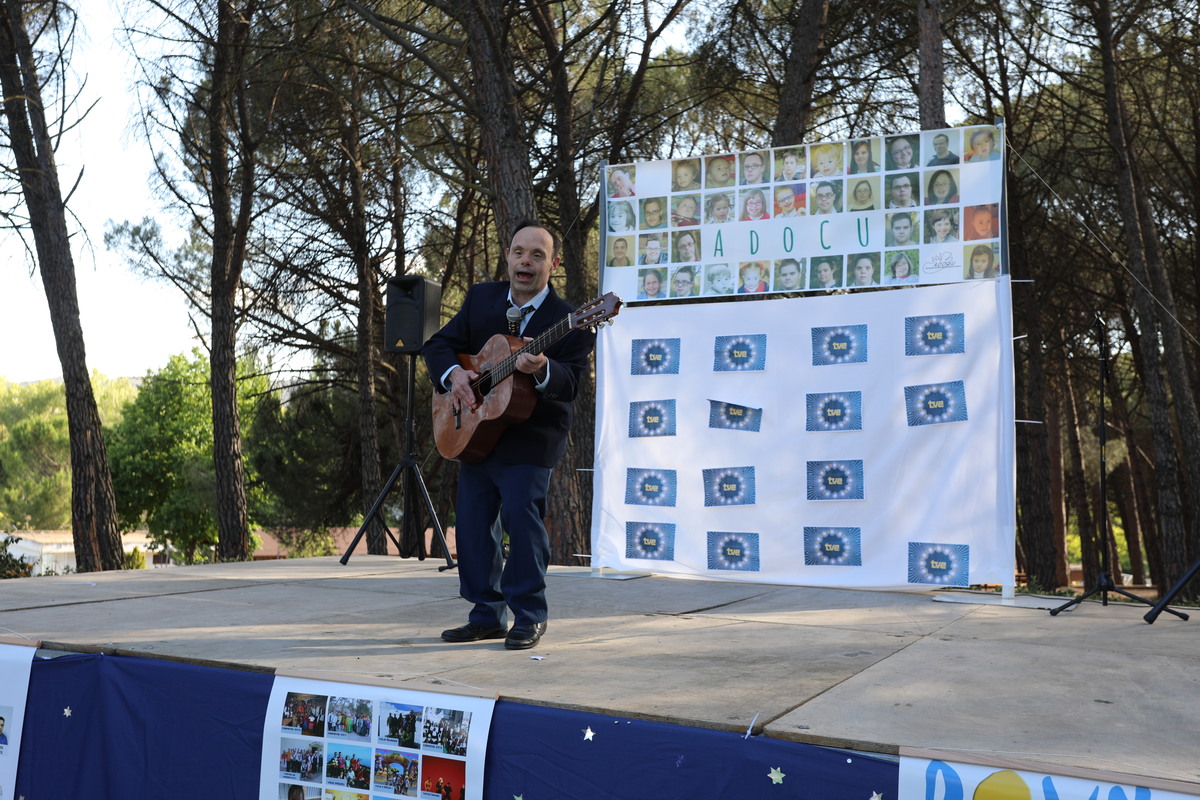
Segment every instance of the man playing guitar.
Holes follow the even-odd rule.
[[[489,453],[480,460],[463,460],[460,466],[456,513],[456,542],[461,596],[473,604],[467,624],[444,631],[441,638],[452,643],[504,638],[507,649],[527,649],[536,645],[546,629],[545,575],[550,543],[543,523],[551,471],[565,451],[574,400],[595,343],[595,333],[575,328],[539,353],[523,352],[515,356],[513,379],[532,380],[536,400],[529,418],[506,427]],[[558,235],[533,219],[519,222],[505,252],[508,281],[472,285],[459,312],[423,346],[423,354],[437,392],[448,392],[456,422],[478,412],[482,403],[477,371],[462,364],[461,356],[479,352],[495,334],[507,334],[510,304],[522,311],[519,333],[528,342],[574,311],[549,285],[549,278],[560,263]],[[509,533],[509,555],[506,563],[501,553],[501,529]],[[513,628],[505,626],[508,609],[513,611]]]

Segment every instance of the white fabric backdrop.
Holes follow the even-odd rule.
[[[849,294],[725,303],[628,307],[599,338],[592,562],[594,567],[732,580],[833,587],[924,590],[936,585],[1013,584],[1015,526],[1013,384],[1010,283],[1004,279]],[[909,427],[904,387],[963,381],[967,420]],[[905,318],[963,314],[964,353],[905,356]],[[861,431],[806,431],[806,394],[861,392]],[[810,500],[806,472],[811,462],[862,462],[862,500]],[[815,366],[812,328],[866,326],[867,362]],[[766,335],[765,369],[761,371],[714,371],[714,343],[720,336]],[[678,374],[633,374],[635,340],[679,340]],[[675,435],[631,436],[631,404],[674,400]],[[705,469],[732,470],[754,494],[753,505],[706,505]],[[631,479],[646,470],[676,475],[674,505],[627,503]],[[709,428],[710,399],[762,410],[760,431]],[[838,527],[850,559],[814,559],[813,547],[840,541],[821,534]],[[657,557],[648,558],[627,540],[645,526],[649,522]],[[732,564],[711,551],[734,543]],[[740,537],[710,536],[710,532],[734,532]],[[661,558],[669,543],[674,558]],[[810,530],[806,564],[805,528]]]

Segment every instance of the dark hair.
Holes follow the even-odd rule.
[[[653,275],[657,278],[660,284],[663,282],[663,277],[659,269],[651,269],[647,270],[643,276],[643,281],[647,278]]]
[[[552,251],[550,255],[552,261],[557,256],[561,248],[561,241],[556,231],[555,231],[539,221],[535,218],[530,217],[524,218],[517,222],[513,229],[510,241],[523,229],[532,227],[541,229],[547,232],[550,236],[552,240]]]
[[[995,264],[995,254],[993,250],[990,246],[981,244],[974,247],[971,253],[970,260],[973,260],[976,255],[982,254],[987,256],[988,260],[988,264],[987,269],[990,270],[994,268]]]

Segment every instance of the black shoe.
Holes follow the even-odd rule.
[[[506,649],[517,650],[529,649],[535,647],[546,630],[548,624],[544,621],[530,624],[516,624],[508,632],[505,642]]]
[[[505,638],[507,632],[504,626],[489,627],[475,622],[470,621],[463,626],[446,630],[441,633],[441,637],[444,641],[457,643],[462,642],[470,642],[488,639],[496,639]]]

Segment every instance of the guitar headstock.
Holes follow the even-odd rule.
[[[572,329],[591,328],[596,328],[609,321],[618,314],[623,301],[614,293],[610,292],[579,307],[571,316]]]

